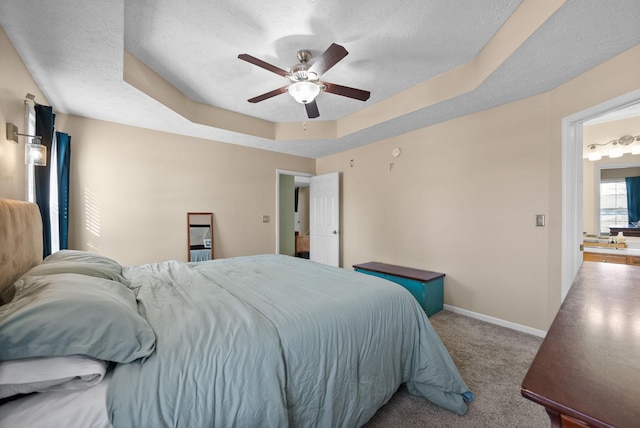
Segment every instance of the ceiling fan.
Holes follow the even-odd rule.
[[[280,68],[247,54],[239,54],[238,58],[289,79],[290,84],[247,100],[252,103],[260,102],[280,94],[287,92],[298,102],[304,104],[307,114],[310,119],[319,117],[319,111],[315,98],[322,91],[363,101],[368,100],[371,92],[318,80],[321,76],[349,53],[343,46],[333,43],[326,51],[311,64],[308,64],[312,57],[310,50],[301,50],[296,54],[300,64],[295,64],[289,72]]]

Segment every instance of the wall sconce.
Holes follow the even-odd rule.
[[[623,153],[640,154],[640,144],[636,144],[628,148],[626,148],[635,142],[640,142],[640,135],[632,136],[626,135],[616,139],[612,140],[608,142],[599,144],[591,144],[587,146],[590,151],[587,157],[590,161],[596,161],[602,159],[603,153],[597,150],[597,147],[603,147],[608,145],[612,145],[610,152],[606,153],[610,158],[615,158],[623,156]]]
[[[40,166],[46,166],[46,148],[44,145],[37,143],[25,143],[25,164],[29,165]]]
[[[42,138],[41,136],[24,134],[18,132],[17,126],[8,122],[6,124],[6,138],[10,141],[14,141],[17,145],[18,141],[18,136],[32,137],[35,142],[25,144],[25,162],[27,165],[46,166],[46,147],[40,143]]]

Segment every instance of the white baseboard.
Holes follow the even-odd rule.
[[[494,324],[512,329],[518,331],[544,338],[546,335],[546,331],[536,329],[490,316],[474,312],[445,304],[443,309],[476,319]]]

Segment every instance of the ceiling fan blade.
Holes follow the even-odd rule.
[[[283,93],[287,92],[288,86],[288,85],[274,90],[255,97],[248,100],[249,102],[254,103],[260,102]]]
[[[313,119],[319,117],[319,112],[315,98],[312,102],[305,104],[305,108],[309,119]]]
[[[343,46],[333,43],[329,47],[321,56],[317,58],[313,65],[310,67],[309,72],[314,72],[318,76],[322,75],[336,64],[346,56],[348,55],[348,52]]]
[[[289,72],[282,69],[259,59],[247,54],[238,54],[238,58],[260,67],[284,77],[290,76]]]
[[[370,92],[368,91],[358,89],[335,84],[326,82],[321,82],[325,87],[324,91],[330,93],[347,97],[362,101],[368,100],[370,96]]]

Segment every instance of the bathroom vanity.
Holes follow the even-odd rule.
[[[622,264],[640,266],[640,242],[635,241],[633,242],[627,242],[626,247],[620,248],[611,247],[587,246],[586,241],[584,246],[583,259],[585,261],[589,261]]]

